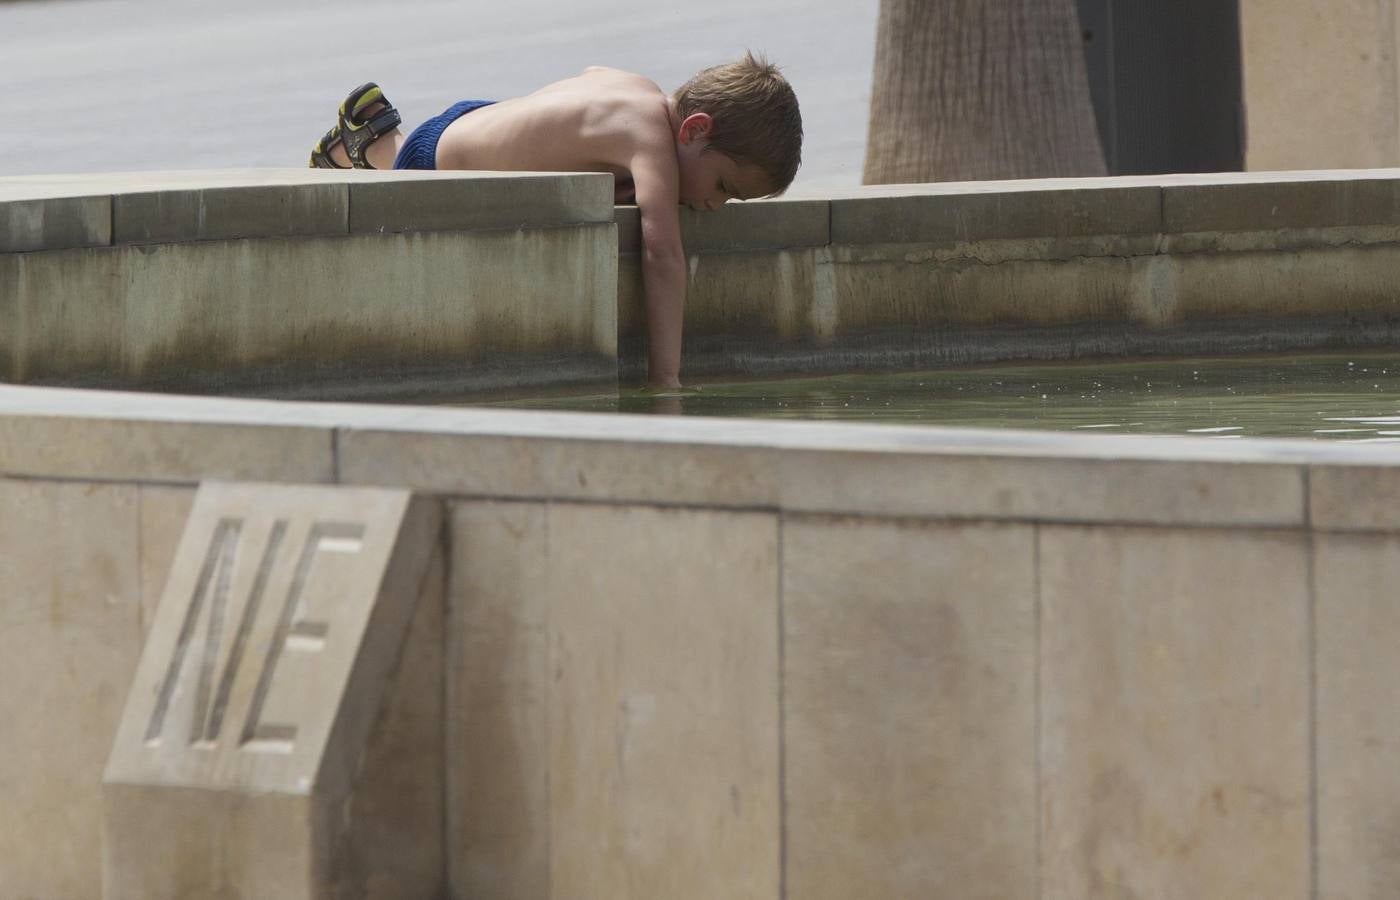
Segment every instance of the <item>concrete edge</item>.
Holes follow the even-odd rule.
[[[140,244],[424,231],[458,231],[550,227],[613,222],[612,177],[596,173],[384,173],[302,170],[251,170],[225,173],[154,173],[104,177],[0,178],[0,254]]]
[[[0,476],[189,483],[213,477],[245,480],[401,484],[427,493],[568,499],[583,502],[742,507],[859,515],[1007,519],[1211,527],[1250,526],[1365,531],[1400,528],[1400,485],[1400,457],[1390,448],[1281,440],[1095,435],[852,424],[657,418],[642,416],[212,399],[43,388],[4,388],[0,390]],[[1128,486],[1151,483],[1161,487],[1161,503],[1143,503]],[[1082,480],[1083,491],[1050,491],[1066,479]],[[970,496],[963,486],[980,483]]]
[[[848,244],[951,243],[1005,239],[1172,235],[1386,227],[1400,225],[1400,169],[1330,172],[1255,173],[880,186],[833,192],[827,197],[793,197],[729,204],[715,213],[680,212],[687,250],[696,253],[778,249]],[[637,208],[611,206],[611,176],[593,173],[391,173],[276,170],[0,178],[0,253],[137,243],[359,233],[531,227],[617,221],[620,253],[631,254],[640,248]]]

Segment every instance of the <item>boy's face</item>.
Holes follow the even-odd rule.
[[[680,179],[680,202],[696,210],[714,210],[730,199],[751,199],[772,193],[767,178],[757,165],[741,164],[719,152],[708,148],[708,136],[712,119],[704,113],[695,113],[683,122],[676,137]]]

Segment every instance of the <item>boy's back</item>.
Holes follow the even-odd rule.
[[[617,177],[617,202],[633,202],[631,159],[645,147],[673,153],[669,98],[654,82],[642,76],[611,68],[591,67],[580,75],[558,81],[528,95],[486,106],[456,120],[444,132],[437,147],[437,168],[517,171],[609,171]]]

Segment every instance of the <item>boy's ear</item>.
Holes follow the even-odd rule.
[[[685,118],[680,124],[677,137],[680,143],[688,144],[697,139],[707,139],[713,128],[713,119],[709,114],[702,112],[695,112]]]

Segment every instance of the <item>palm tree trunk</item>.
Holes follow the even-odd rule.
[[[881,0],[864,180],[866,184],[1104,175],[1106,171],[1091,103],[1075,0]]]

